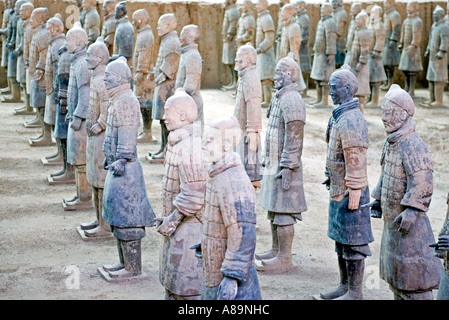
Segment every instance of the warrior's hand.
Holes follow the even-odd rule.
[[[330,65],[334,65],[335,61],[335,56],[333,55],[329,55],[327,56],[328,58],[328,64]]]
[[[108,164],[108,162],[106,158],[105,158],[103,162],[103,168],[104,170],[108,170],[109,169]]]
[[[433,243],[428,246],[433,247],[436,249],[449,251],[449,236],[445,235],[446,236],[440,236],[437,243]]]
[[[40,81],[42,78],[44,74],[44,71],[39,69],[37,69],[33,76],[33,80],[36,81]]]
[[[95,123],[89,130],[92,135],[97,135],[101,132],[102,132],[103,129],[101,127],[98,123]]]
[[[417,217],[418,211],[415,209],[409,208],[407,208],[399,214],[393,221],[395,224],[399,224],[399,226],[398,231],[402,233],[408,233],[411,228],[415,222]]]
[[[238,289],[238,285],[237,280],[232,278],[228,277],[225,276],[219,285],[218,294],[217,300],[234,300],[237,294]]]
[[[381,204],[379,200],[374,200],[373,202],[366,204],[362,205],[361,208],[369,207],[370,209],[370,216],[374,218],[381,218],[382,216]]]
[[[202,257],[202,250],[201,243],[197,243],[199,244],[192,245],[190,248],[190,249],[195,250],[195,255],[196,257],[201,259]]]
[[[157,217],[154,219],[156,223],[156,231],[165,236],[169,236],[174,233],[175,229],[176,231],[176,226],[172,223],[168,217]]]
[[[257,150],[258,145],[259,141],[259,137],[258,133],[254,132],[250,132],[246,137],[246,143],[248,143],[249,151],[254,152],[258,151]]]
[[[163,73],[162,73],[158,75],[155,80],[155,84],[158,85],[162,83],[167,80],[167,76]]]
[[[329,176],[324,182],[323,180],[322,185],[325,185],[326,189],[329,190],[330,190],[330,179]]]
[[[125,170],[125,165],[127,161],[126,159],[119,159],[115,161],[115,162],[108,166],[108,168],[113,170],[113,174],[117,176],[122,176]]]
[[[348,209],[353,210],[355,210],[359,208],[359,204],[361,196],[361,190],[359,189],[352,189],[348,188],[345,193],[345,196],[349,194],[349,198]]]
[[[440,51],[438,51],[435,55],[436,58],[438,59],[442,59],[443,57],[443,53]]]
[[[139,83],[143,81],[144,80],[144,76],[142,72],[136,72],[134,79],[134,83]]]
[[[283,168],[275,177],[276,178],[282,178],[282,187],[284,190],[288,190],[290,187],[293,172],[292,170],[287,168]]]
[[[73,130],[78,131],[80,128],[82,123],[82,119],[76,116],[74,116],[70,123],[70,126]]]

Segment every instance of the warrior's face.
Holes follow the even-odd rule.
[[[343,101],[347,100],[348,94],[348,90],[347,85],[342,85],[342,82],[338,79],[334,77],[331,77],[329,81],[329,90],[330,88],[329,94],[331,97],[334,104],[334,105],[338,105],[342,103]]]
[[[405,125],[409,117],[406,111],[388,100],[384,98],[381,110],[382,110],[382,121],[384,125],[385,129],[387,133],[391,133],[396,131]]]
[[[213,127],[209,127],[205,129],[202,145],[202,149],[204,160],[208,163],[216,163],[224,157],[225,153],[224,140],[219,130]]]
[[[235,60],[235,70],[238,71],[242,70],[248,66],[249,65],[248,60],[244,54],[240,52],[237,52]]]
[[[118,87],[120,84],[121,79],[119,75],[115,73],[110,71],[111,70],[106,70],[105,73],[104,81],[106,89],[110,90],[111,89]]]
[[[184,111],[180,110],[181,109],[172,102],[168,101],[167,102],[164,107],[164,112],[163,119],[165,124],[168,131],[173,131],[181,128],[185,126],[186,115]]]
[[[275,70],[275,74],[273,79],[274,81],[274,86],[276,90],[278,90],[294,82],[291,79],[291,71],[286,68],[286,67],[282,65],[278,65]]]

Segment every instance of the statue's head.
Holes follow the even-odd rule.
[[[252,1],[253,0],[244,0],[242,10],[244,12],[250,12],[254,10],[254,5]]]
[[[381,7],[378,5],[374,5],[371,7],[370,18],[370,22],[373,26],[374,25],[380,22],[382,18],[382,14],[383,12],[382,7]]]
[[[294,16],[295,16],[296,12],[296,7],[292,4],[287,4],[283,6],[281,10],[281,18],[284,22],[285,21],[289,19]]]
[[[352,3],[350,10],[350,15],[352,16],[356,16],[362,9],[362,4],[358,2],[353,2],[355,3]]]
[[[126,15],[127,14],[126,1],[122,1],[122,2],[117,3],[115,7],[115,19],[120,19]]]
[[[356,25],[357,27],[366,26],[368,22],[368,16],[365,10],[362,10],[358,15],[357,13],[356,20]]]
[[[228,154],[233,152],[233,151],[240,141],[241,137],[241,132],[239,124],[235,117],[231,117],[231,118],[216,120],[210,123],[208,127],[205,129],[202,144],[203,159],[208,163],[216,163],[222,159]]]
[[[257,12],[261,12],[267,10],[269,6],[268,0],[257,0],[256,5],[256,10]]]
[[[38,26],[42,24],[45,24],[49,17],[49,12],[47,8],[43,7],[39,7],[35,9],[32,12],[30,20],[30,24],[32,28],[36,28]]]
[[[82,3],[82,8],[85,10],[87,10],[91,8],[96,6],[97,2],[97,0],[83,0]]]
[[[256,64],[257,58],[257,54],[256,49],[250,44],[252,43],[248,43],[239,47],[236,54],[235,63],[235,70],[239,71],[244,69],[249,66],[254,65]]]
[[[49,38],[52,38],[58,35],[63,33],[64,29],[63,23],[62,22],[59,18],[53,17],[52,16],[46,23],[46,27],[47,33]]]
[[[167,128],[167,130],[172,131],[179,129],[187,125],[191,124],[197,119],[198,115],[197,106],[193,98],[188,94],[187,94],[183,88],[178,88],[173,95],[168,98],[164,106],[164,112],[163,119]]]
[[[107,47],[102,37],[98,37],[94,43],[93,43],[88,47],[86,59],[88,69],[92,70],[96,68],[101,65],[107,65],[109,62],[109,52]]]
[[[306,4],[305,0],[300,0],[296,2],[297,11],[300,12],[304,11],[306,8]]]
[[[278,90],[299,80],[300,70],[298,63],[294,59],[293,53],[291,52],[285,57],[280,59],[276,66],[273,81],[274,79],[274,87]]]
[[[73,53],[85,48],[88,42],[88,37],[86,32],[81,26],[80,22],[78,21],[76,22],[75,22],[73,27],[67,32],[66,37],[66,43],[67,49],[69,53]]]
[[[198,26],[193,24],[191,24],[183,27],[180,34],[180,38],[181,46],[186,46],[195,43],[199,40],[200,34],[200,30]]]
[[[413,1],[409,1],[406,6],[406,10],[407,14],[411,14],[417,11],[418,11],[418,2],[414,0]]]
[[[331,15],[333,11],[332,6],[330,3],[326,2],[322,4],[320,10],[321,17],[325,17]]]
[[[177,20],[175,14],[171,13],[166,13],[168,14],[164,14],[159,18],[158,22],[157,31],[159,36],[162,36],[176,29],[177,27]]]
[[[343,8],[344,4],[343,6],[343,0],[332,0],[332,6],[333,10],[337,10],[338,9]]]
[[[30,18],[32,13],[34,9],[34,5],[33,4],[29,2],[24,2],[26,3],[22,4],[19,10],[19,15],[22,20],[27,20]]]
[[[132,24],[136,27],[134,28],[138,29],[148,24],[150,19],[149,15],[146,9],[139,9],[134,12],[132,16]]]
[[[234,5],[236,2],[236,0],[225,0],[225,6],[227,6]]]
[[[129,84],[131,80],[131,71],[127,63],[127,58],[121,56],[113,61],[107,64],[105,71],[105,77],[104,79],[105,85],[108,90],[113,89],[122,85]]]
[[[409,123],[414,114],[415,108],[414,102],[409,93],[404,90],[397,84],[393,84],[385,95],[383,101],[381,109],[382,111],[382,121],[384,125],[385,129],[387,133],[391,133],[396,131],[401,128],[405,125]]]
[[[18,0],[15,4],[15,5],[14,9],[16,13],[19,13],[20,8],[23,4],[27,2],[27,0]]]
[[[358,81],[355,75],[351,71],[350,66],[345,63],[342,67],[334,71],[331,75],[329,82],[329,93],[335,105],[339,105],[343,103],[351,101],[358,89]]]
[[[115,11],[116,1],[117,0],[105,0],[102,5],[102,12],[105,16],[110,14],[114,12]]]
[[[441,6],[437,5],[433,12],[433,20],[434,22],[438,22],[444,19],[445,13],[445,11]]]
[[[395,0],[384,0],[383,4],[384,6],[384,10],[387,10],[395,6],[396,3]]]

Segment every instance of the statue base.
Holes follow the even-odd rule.
[[[46,157],[42,157],[41,160],[42,164],[45,165],[56,165],[63,166],[63,160],[62,160],[58,157],[54,159],[58,159],[57,160],[47,159]]]
[[[325,299],[321,298],[320,294],[316,294],[312,296],[312,300],[323,300]]]
[[[111,277],[107,271],[106,271],[102,266],[97,269],[100,274],[104,280],[105,280],[112,283],[118,283],[126,281],[138,281],[145,280],[149,279],[149,276],[144,272],[134,276],[120,277]]]
[[[259,260],[255,259],[254,263],[255,267],[258,272],[262,272],[265,274],[283,274],[294,273],[298,271],[299,271],[299,266],[296,265],[292,263],[291,265],[278,267],[279,268],[265,268],[261,260]]]
[[[79,226],[78,225],[77,230],[82,240],[87,241],[93,241],[104,240],[115,239],[114,235],[113,234],[109,232],[109,233],[105,235],[92,237],[86,236],[86,235],[83,229]]]
[[[56,180],[50,175],[47,176],[47,181],[49,185],[54,185],[69,184],[71,185],[76,183],[75,180],[75,179],[57,180]]]
[[[51,140],[33,140],[31,137],[28,142],[30,146],[37,147],[48,146],[52,146],[56,145],[56,142],[53,137]]]
[[[88,210],[94,208],[92,201],[77,201],[72,204],[69,203],[64,200],[63,200],[62,204],[64,211],[69,211],[84,210]]]

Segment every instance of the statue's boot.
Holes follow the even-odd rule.
[[[309,98],[308,94],[309,80],[310,76],[310,72],[304,73],[303,71],[303,77],[305,84],[305,89],[300,92],[303,99],[304,98]]]
[[[230,67],[230,74],[231,80],[229,84],[228,85],[224,85],[220,88],[224,91],[230,90],[234,90],[236,88],[237,80],[237,73],[234,69],[234,67],[232,64]]]
[[[153,161],[159,162],[163,160],[165,157],[165,149],[169,132],[168,131],[162,119],[161,122],[161,146],[158,152],[154,153],[155,154],[149,153],[144,157],[151,163]]]
[[[64,159],[62,152],[62,148],[61,146],[60,139],[58,138],[56,138],[57,151],[55,154],[48,156],[44,156],[46,157],[42,158],[42,162],[45,164],[58,164],[63,163]]]
[[[368,108],[377,108],[379,105],[379,101],[380,85],[378,84],[373,84],[371,88],[371,98],[369,102],[365,104],[365,107]]]
[[[428,105],[429,108],[443,108],[444,106],[443,101],[444,87],[444,83],[442,82],[435,82],[434,87],[435,96],[435,100]]]
[[[29,128],[37,128],[42,127],[42,125],[39,114],[39,110],[38,109],[34,109],[34,114],[36,114],[36,116],[34,119],[26,121],[23,123],[24,127]]]
[[[80,210],[84,210],[89,209],[93,207],[92,200],[92,189],[87,181],[86,174],[86,165],[76,165],[74,169],[75,169],[75,177],[77,196],[79,197],[74,201],[69,201],[63,200],[64,211]]]
[[[278,224],[277,229],[279,245],[279,250],[278,254],[274,257],[270,259],[264,260],[260,260],[258,264],[256,264],[256,270],[261,271],[288,271],[294,268],[292,261],[292,255],[291,251],[294,234],[294,225],[280,226]]]
[[[363,258],[359,260],[346,260],[346,265],[348,277],[348,291],[343,295],[334,300],[363,300],[363,295],[362,291],[363,283],[364,268],[365,262]]]
[[[75,175],[74,170],[72,165],[67,162],[67,139],[59,139],[61,150],[61,152],[63,156],[63,168],[62,170],[55,173],[50,173],[50,175],[48,178],[50,184],[50,180],[56,184],[73,184],[75,181]]]
[[[271,99],[272,95],[272,84],[271,80],[263,80],[262,83],[263,103],[262,101],[261,107],[263,108],[267,108],[270,104]]]
[[[141,268],[141,240],[137,240],[125,241],[120,240],[123,254],[124,264],[124,268],[120,269],[116,271],[108,271],[111,278],[127,278],[137,276],[142,273]]]
[[[51,125],[44,123],[42,127],[43,131],[41,136],[36,138],[30,138],[29,142],[30,146],[48,146],[56,144],[53,142],[52,135]]]
[[[321,83],[321,99],[319,103],[313,105],[313,107],[320,108],[322,108],[329,107],[329,103],[328,100],[329,96],[329,92],[330,90],[328,85],[324,83]]]
[[[7,96],[6,96],[2,99],[2,103],[18,103],[23,102],[21,99],[21,94],[20,85],[15,78],[11,78],[10,82],[11,84],[11,95]]]
[[[279,244],[277,230],[277,225],[274,225],[272,220],[270,220],[271,233],[272,237],[272,247],[270,250],[257,254],[255,254],[255,258],[258,260],[266,260],[274,258],[278,254],[279,250]]]
[[[320,297],[325,300],[329,300],[337,298],[344,295],[348,290],[348,276],[346,262],[339,254],[338,258],[338,262],[340,278],[340,282],[338,286],[327,291],[320,293]]]
[[[14,109],[14,115],[30,115],[35,113],[33,109],[30,105],[30,95],[25,92],[25,88],[23,88],[24,94],[24,101],[25,105],[23,107],[17,108]]]
[[[412,73],[410,76],[409,83],[409,90],[408,92],[412,98],[415,98],[415,94],[416,80],[416,75]]]
[[[96,211],[97,222],[97,226],[84,231],[84,234],[88,237],[94,238],[97,237],[105,237],[113,235],[110,230],[110,225],[104,220],[102,216],[103,202],[103,188],[92,187],[94,203]]]
[[[364,113],[365,107],[365,101],[366,97],[364,96],[358,96],[359,100],[359,108],[362,114]]]
[[[7,87],[1,88],[0,90],[0,94],[4,95],[5,94],[11,94],[11,86],[10,82],[11,78],[9,76],[7,79]]]
[[[311,105],[319,104],[321,102],[322,98],[322,94],[323,89],[317,81],[316,88],[316,100],[309,103]]]
[[[152,136],[152,123],[151,112],[152,108],[141,108],[141,111],[143,123],[143,132],[142,132],[138,135],[137,142],[140,143],[150,143],[154,144],[158,142],[156,138]]]
[[[393,83],[394,72],[394,68],[388,67],[386,68],[385,69],[387,77],[387,81],[381,86],[381,90],[388,91],[391,86]]]
[[[118,239],[117,240],[117,246],[119,258],[119,263],[115,264],[106,264],[102,266],[105,271],[109,273],[110,272],[114,272],[122,269],[125,267],[124,260],[123,252],[121,243],[122,241]]]

